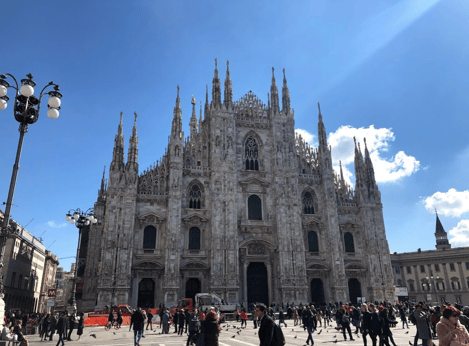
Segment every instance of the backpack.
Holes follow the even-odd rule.
[[[285,344],[285,340],[284,335],[282,330],[278,324],[274,323],[274,327],[273,340],[272,345],[275,346],[284,346]]]

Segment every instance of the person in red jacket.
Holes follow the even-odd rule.
[[[246,329],[247,323],[247,314],[244,308],[241,311],[240,315],[241,323],[241,327],[243,327],[243,323]]]

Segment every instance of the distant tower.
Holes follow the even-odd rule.
[[[449,242],[447,238],[447,233],[444,229],[439,219],[437,212],[436,213],[436,229],[435,233],[436,243],[436,249],[441,250],[449,249],[451,248],[451,244]]]

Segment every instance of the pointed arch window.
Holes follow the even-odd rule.
[[[259,169],[258,154],[258,145],[255,139],[251,137],[250,137],[246,140],[245,145],[245,169],[248,170],[254,170],[258,171]]]
[[[155,249],[156,247],[156,228],[153,226],[147,226],[144,230],[143,244],[143,248],[146,249]]]
[[[309,252],[319,252],[318,239],[317,233],[314,231],[309,231],[308,234],[308,248]]]
[[[189,208],[196,209],[201,209],[201,199],[202,193],[201,195],[201,190],[198,184],[195,184],[191,186],[189,193]]]
[[[200,250],[200,229],[196,227],[192,227],[189,231],[189,250]]]
[[[307,191],[303,195],[302,206],[303,204],[303,213],[306,214],[314,214],[314,211],[313,198],[311,193]]]
[[[259,196],[255,195],[251,195],[248,199],[248,219],[251,220],[262,220],[262,202]]]
[[[349,232],[346,232],[344,235],[345,252],[349,252],[351,253],[355,252],[353,235]]]

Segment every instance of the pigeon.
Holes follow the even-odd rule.
[[[318,335],[321,334],[322,330],[322,328],[318,333]]]
[[[357,337],[360,338],[360,334],[357,334]]]
[[[336,338],[336,335],[332,336],[335,338]]]
[[[410,332],[408,331],[404,334],[408,334]]]
[[[96,335],[94,334],[90,334],[90,336],[94,337],[96,340]]]
[[[336,343],[339,342],[337,340],[337,339],[332,342]]]
[[[117,333],[113,332],[114,335],[117,335],[115,334]]]
[[[413,346],[413,345],[409,340],[409,345]]]
[[[294,338],[296,339],[297,337],[295,334]]]
[[[232,338],[235,338],[235,335],[233,335]]]
[[[329,332],[327,329],[326,332]]]

